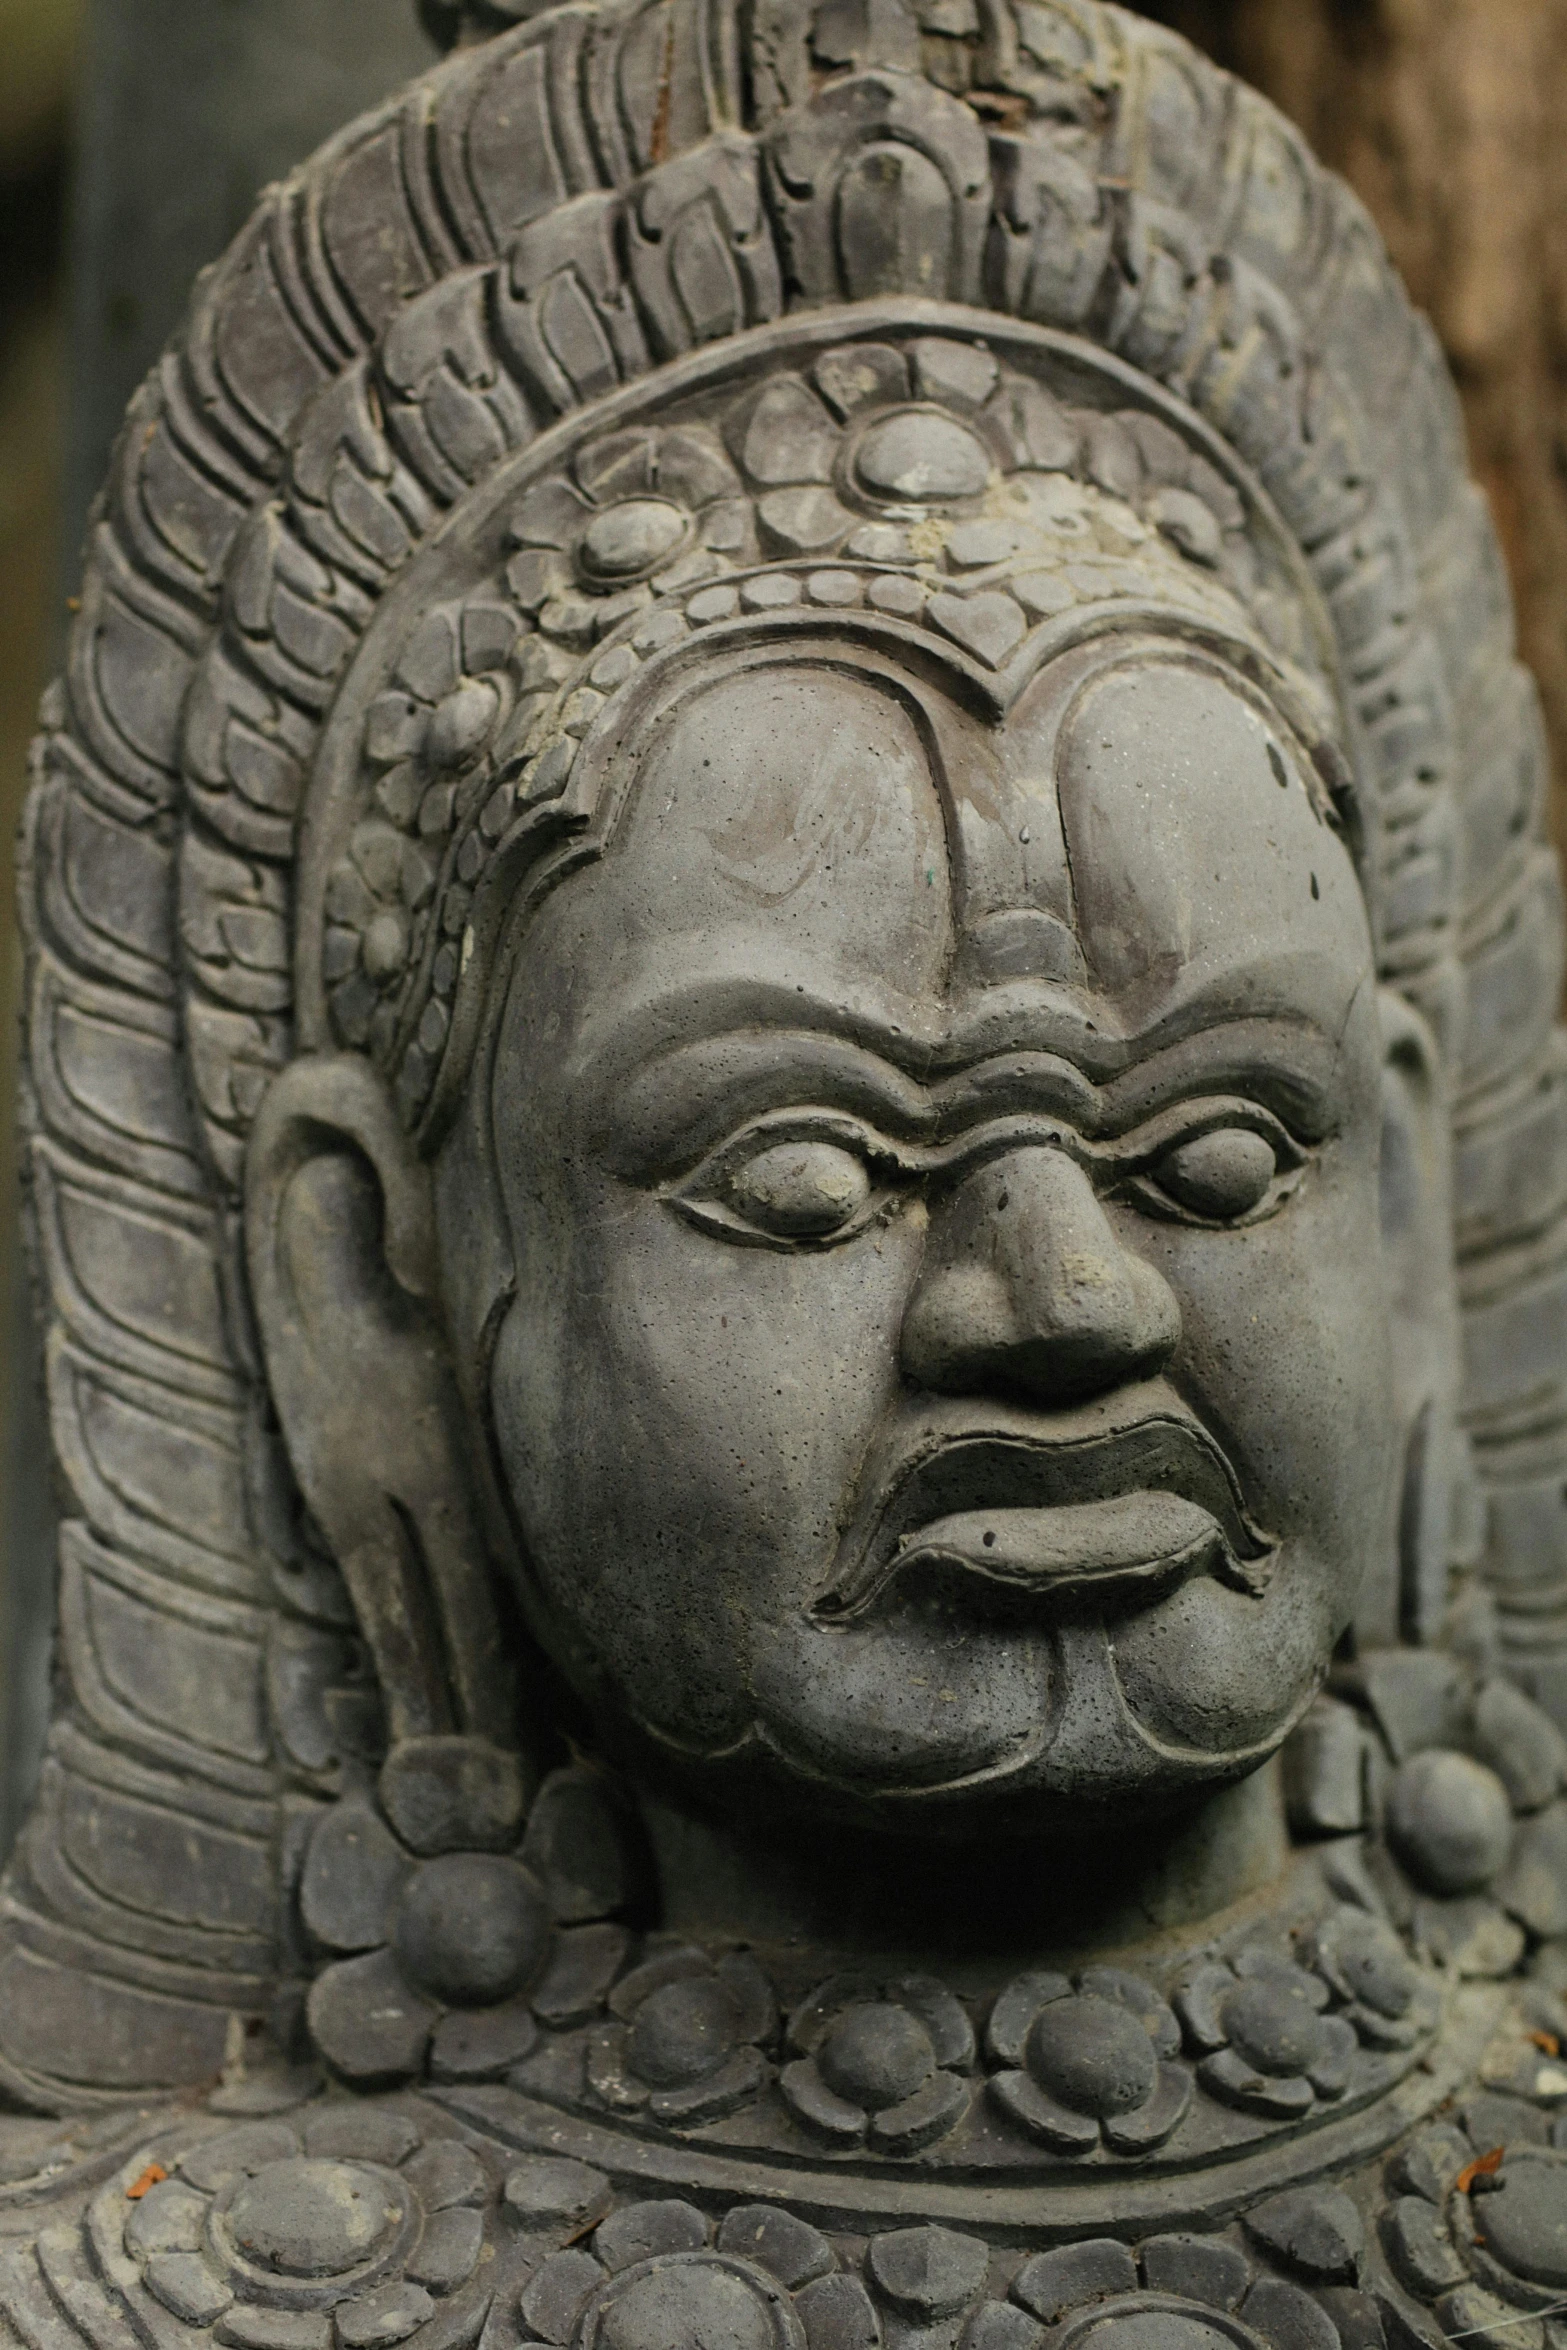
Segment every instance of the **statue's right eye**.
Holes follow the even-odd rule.
[[[747,1225],[777,1238],[822,1239],[845,1232],[859,1221],[870,1202],[872,1183],[863,1159],[836,1144],[810,1139],[779,1142],[732,1166],[724,1187],[730,1209]]]
[[[683,1217],[734,1243],[780,1247],[833,1244],[861,1233],[887,1203],[886,1185],[872,1170],[873,1150],[857,1147],[857,1135],[846,1129],[841,1140],[829,1134],[762,1130],[736,1136],[664,1195]]]

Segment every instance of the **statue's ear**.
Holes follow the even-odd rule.
[[[1363,1592],[1356,1625],[1361,1641],[1426,1640],[1436,1635],[1446,1607],[1456,1482],[1463,1473],[1457,1424],[1459,1323],[1453,1243],[1450,1118],[1442,1061],[1432,1031],[1417,1010],[1389,988],[1378,998],[1384,1049],[1381,1220],[1391,1315],[1395,1404],[1403,1442],[1403,1470],[1394,1553],[1385,1577]]]
[[[356,1055],[303,1057],[272,1086],[254,1128],[247,1158],[245,1220],[249,1276],[270,1386],[288,1451],[305,1500],[338,1560],[379,1675],[392,1738],[467,1731],[508,1742],[512,1727],[493,1592],[467,1466],[459,1400],[436,1296],[436,1239],[429,1170],[410,1146],[377,1074]]]

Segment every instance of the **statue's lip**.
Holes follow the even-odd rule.
[[[1213,1438],[1195,1421],[1178,1412],[1151,1414],[1125,1426],[1063,1436],[993,1432],[939,1436],[906,1459],[871,1518],[852,1529],[814,1613],[835,1622],[858,1616],[896,1587],[976,1579],[993,1593],[1063,1603],[1074,1597],[1143,1596],[1193,1573],[1208,1572],[1256,1594],[1267,1582],[1278,1544],[1254,1525],[1245,1509],[1234,1472]]]

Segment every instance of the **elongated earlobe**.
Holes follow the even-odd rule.
[[[331,1056],[298,1061],[277,1080],[257,1120],[247,1161],[246,1240],[250,1279],[271,1388],[292,1463],[307,1503],[338,1558],[381,1682],[391,1738],[469,1731],[509,1744],[513,1731],[509,1688],[485,1551],[467,1471],[458,1394],[436,1301],[436,1247],[429,1172],[403,1133],[377,1074],[357,1056]]]
[[[1403,998],[1386,988],[1378,994],[1384,1049],[1381,1221],[1390,1306],[1396,1414],[1402,1437],[1402,1477],[1387,1575],[1363,1592],[1356,1625],[1361,1640],[1426,1642],[1439,1628],[1447,1601],[1455,1478],[1458,1472],[1457,1394],[1459,1322],[1451,1243],[1451,1137],[1446,1090],[1438,1048],[1426,1021]]]

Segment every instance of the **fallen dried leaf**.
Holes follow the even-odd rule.
[[[127,2200],[138,2201],[146,2195],[152,2187],[164,2181],[168,2176],[166,2169],[158,2162],[150,2161],[135,2181],[125,2190]]]
[[[1456,2192],[1470,2194],[1477,2179],[1493,2177],[1501,2168],[1505,2154],[1505,2148],[1498,2145],[1460,2170],[1455,2183]]]
[[[1548,2057],[1557,2059],[1561,2054],[1560,2040],[1555,2035],[1543,2030],[1535,2030],[1527,2035],[1528,2040]]]

